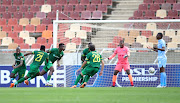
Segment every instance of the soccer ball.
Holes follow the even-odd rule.
[[[149,73],[151,73],[151,74],[155,72],[155,69],[152,67],[149,68]]]

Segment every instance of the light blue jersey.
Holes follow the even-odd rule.
[[[166,67],[167,58],[166,55],[165,51],[158,50],[158,64],[159,68],[163,67],[161,66]],[[166,50],[166,44],[164,40],[163,39],[159,39],[161,40],[158,40],[158,48],[161,49],[163,48],[161,47],[165,47]]]

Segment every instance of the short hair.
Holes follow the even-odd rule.
[[[41,45],[40,50],[44,50],[45,52],[45,46],[43,45]]]
[[[156,34],[159,35],[162,37],[163,37],[163,34],[161,33]]]
[[[120,40],[119,42],[123,42],[124,44],[124,40]]]
[[[89,44],[89,48],[91,51],[95,51],[95,45],[91,44],[90,46]]]
[[[88,45],[91,45],[92,43],[93,42],[89,42]]]
[[[60,47],[66,45],[64,43],[60,43],[59,46]]]

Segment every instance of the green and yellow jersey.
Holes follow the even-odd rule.
[[[89,50],[89,49],[90,48],[87,48],[83,50],[82,55],[85,59],[87,55],[90,51]]]
[[[23,65],[20,67],[26,69],[25,59],[23,54],[21,53],[19,54],[15,53],[13,54],[15,58],[15,62],[16,66],[20,64],[20,61],[23,61]],[[22,55],[23,58],[21,58]]]
[[[34,59],[32,64],[30,65],[36,65],[34,66],[40,67],[43,62],[47,59],[48,59],[48,54],[46,52],[42,51],[35,51],[31,53],[35,54],[34,55]]]
[[[86,59],[84,59],[88,62],[88,66],[91,67],[95,67],[96,69],[96,67],[100,68],[100,64],[102,59],[102,56],[98,53],[95,51],[91,51],[93,52],[88,53]]]
[[[49,60],[53,63],[57,60],[59,60],[63,57],[64,53],[63,51],[60,52],[58,48],[51,48],[53,49],[49,50],[49,54],[50,52],[49,56]]]

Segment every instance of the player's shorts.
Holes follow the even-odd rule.
[[[86,68],[82,70],[82,74],[84,75],[88,75],[92,77],[94,75],[99,71],[99,68],[97,68],[86,66]]]
[[[118,70],[120,73],[122,70],[123,69],[125,70],[123,71],[130,70],[130,66],[129,63],[124,64],[120,63],[118,63],[115,68],[114,70]]]
[[[30,64],[30,69],[27,75],[28,79],[30,77],[32,77],[38,73],[39,71],[40,73],[39,69],[39,66],[31,65]]]
[[[16,74],[18,73],[19,77],[20,78],[24,77],[26,69],[26,66],[22,66],[24,67],[21,67],[14,69],[13,70],[11,73]]]
[[[164,67],[166,67],[167,59],[168,58],[158,58],[158,66],[159,68]]]
[[[53,66],[52,62],[49,61],[43,68],[43,71],[44,69],[47,73],[49,69],[49,68]]]

